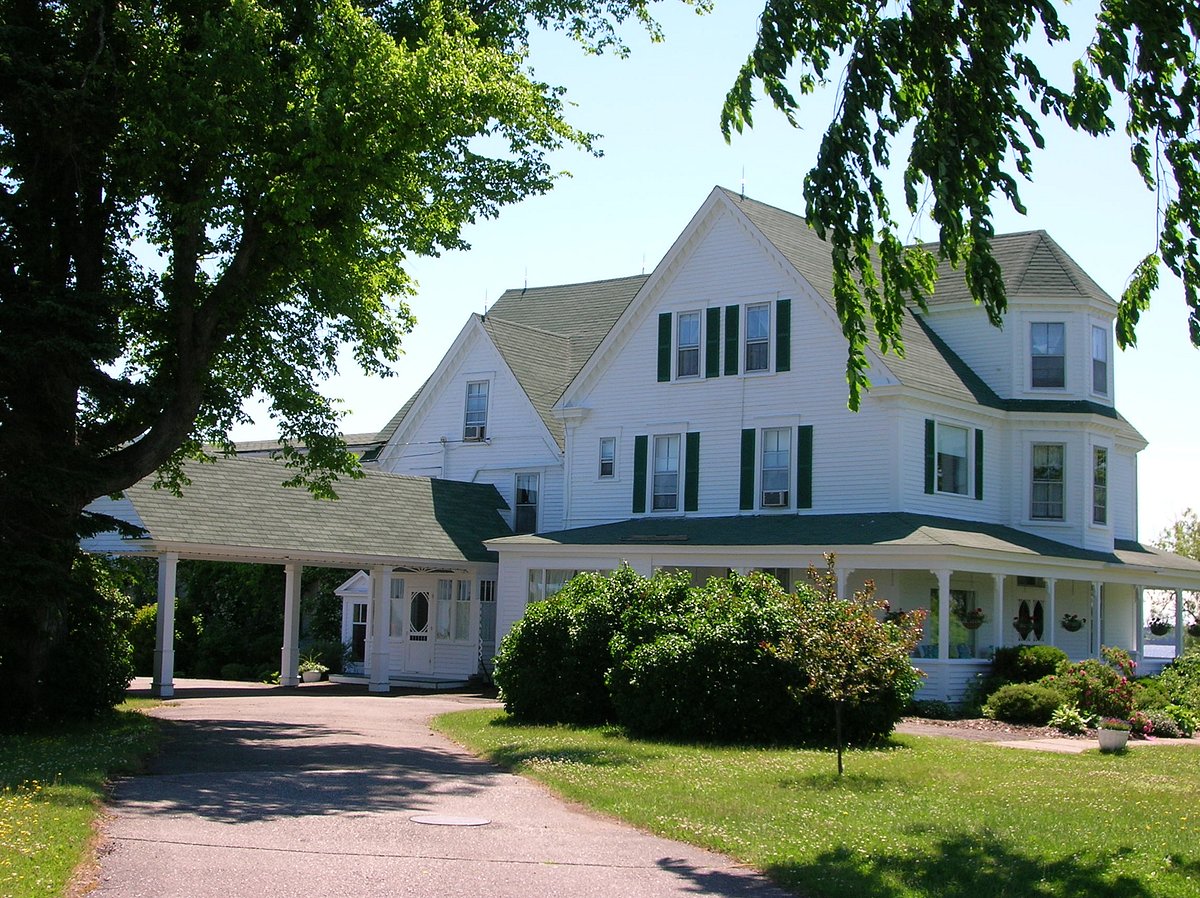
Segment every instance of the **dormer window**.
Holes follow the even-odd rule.
[[[489,385],[487,381],[476,381],[467,383],[463,439],[467,442],[475,442],[484,440],[486,436]]]
[[[1033,322],[1031,326],[1031,387],[1036,388],[1065,388],[1065,324],[1061,322]]]

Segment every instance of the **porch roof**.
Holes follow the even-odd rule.
[[[84,543],[88,550],[114,552],[178,552],[185,557],[203,557],[280,563],[292,560],[336,566],[357,566],[375,563],[428,561],[440,563],[495,562],[496,554],[484,546],[484,540],[512,533],[499,512],[507,505],[493,486],[367,471],[361,480],[342,479],[336,484],[337,500],[318,500],[304,489],[282,487],[292,472],[277,461],[263,458],[221,458],[210,464],[189,464],[185,470],[190,481],[180,497],[153,486],[153,475],[128,488],[119,499],[94,502],[90,510],[128,521],[146,532],[139,539],[119,539],[112,533]]]
[[[997,524],[906,513],[871,513],[831,515],[748,515],[719,517],[641,518],[566,531],[505,537],[489,541],[489,546],[501,550],[509,547],[610,546],[619,549],[632,546],[753,547],[793,546],[813,552],[859,546],[932,551],[951,548],[1003,553],[1022,557],[1066,560],[1184,575],[1189,583],[1200,583],[1200,562],[1130,541],[1118,541],[1113,552],[1084,549]]]

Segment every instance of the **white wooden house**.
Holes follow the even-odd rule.
[[[768,569],[789,586],[832,550],[847,592],[871,579],[894,607],[931,610],[917,663],[929,674],[924,695],[956,697],[997,646],[1040,640],[1083,658],[1109,643],[1141,651],[1142,590],[1200,588],[1200,563],[1145,548],[1136,541],[1137,454],[1146,442],[1113,405],[1113,300],[1043,231],[1000,236],[993,247],[1005,273],[1010,307],[1000,331],[970,299],[961,274],[944,269],[927,315],[910,311],[904,322],[905,357],[869,350],[871,388],[857,414],[846,410],[845,343],[834,311],[829,248],[795,215],[716,188],[650,276],[505,293],[485,317],[473,316],[433,376],[381,435],[382,448],[366,457],[386,470],[491,482],[506,500],[516,535],[487,542],[498,553],[497,628],[502,637],[532,599],[543,597],[578,570],[689,568],[698,578],[733,570]],[[1078,630],[1063,628],[1066,613],[1085,621]],[[985,618],[977,628],[966,612],[979,608]]]
[[[371,645],[394,677],[409,667],[412,637],[427,634],[430,676],[461,675],[479,656],[486,659],[532,599],[544,598],[579,570],[686,568],[698,579],[729,571],[768,570],[789,587],[833,551],[843,595],[871,580],[895,608],[931,611],[916,663],[928,674],[923,696],[956,698],[996,647],[1029,641],[1058,645],[1077,659],[1118,644],[1143,657],[1143,591],[1156,588],[1176,591],[1176,648],[1180,648],[1184,622],[1180,590],[1200,590],[1200,563],[1140,545],[1137,532],[1137,455],[1146,442],[1113,405],[1113,300],[1043,231],[998,236],[992,246],[1005,274],[1009,303],[1004,329],[995,329],[970,298],[961,274],[944,268],[927,313],[909,312],[903,321],[904,357],[868,350],[872,386],[857,414],[846,410],[845,343],[833,306],[830,250],[799,217],[719,188],[713,191],[651,275],[506,292],[484,316],[472,315],[434,373],[363,452],[363,463],[380,474],[398,474],[411,492],[420,478],[464,487],[431,491],[456,501],[428,504],[371,560],[372,572],[344,583],[344,639],[364,645],[362,664],[375,688],[385,688],[387,674],[372,668]],[[427,544],[423,531],[473,533],[477,548],[458,538],[453,558]],[[355,535],[348,529],[331,540],[340,563],[353,564]],[[267,560],[285,557],[285,532]],[[428,624],[434,600],[446,619]],[[396,493],[386,477],[371,488]],[[386,638],[373,622],[389,621]]]

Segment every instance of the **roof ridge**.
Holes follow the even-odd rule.
[[[527,286],[519,288],[508,288],[497,298],[496,303],[505,296],[514,293],[521,295],[536,291],[562,290],[563,288],[593,286],[650,277],[649,275],[638,274],[582,281],[541,285],[532,287]]]

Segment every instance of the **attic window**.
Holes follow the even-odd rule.
[[[483,441],[486,437],[489,383],[485,381],[474,381],[467,383],[463,439],[468,442]]]
[[[1031,385],[1035,388],[1065,388],[1065,325],[1061,322],[1033,322],[1031,326]]]

